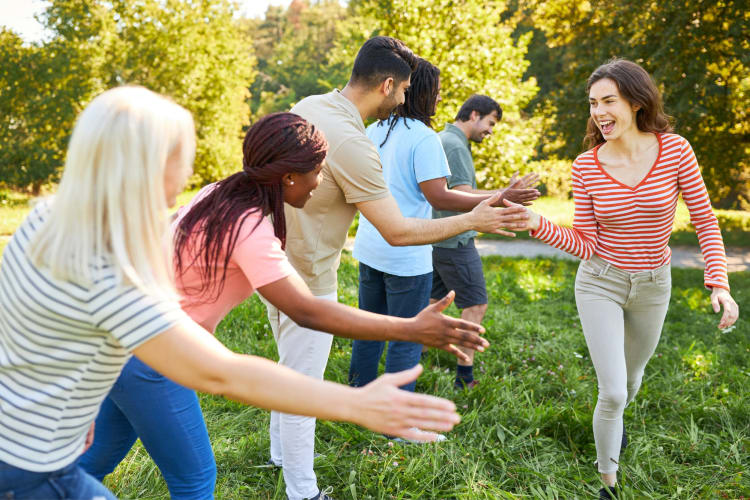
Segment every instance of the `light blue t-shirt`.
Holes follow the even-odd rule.
[[[437,133],[418,120],[400,118],[391,131],[385,144],[381,146],[388,132],[389,122],[378,122],[367,127],[367,135],[377,147],[383,168],[384,177],[390,192],[395,199],[404,217],[432,219],[432,208],[420,189],[419,183],[432,179],[450,176],[450,171],[442,145]],[[387,243],[370,221],[360,214],[359,225],[354,245],[353,256],[361,262],[379,271],[399,276],[416,276],[432,272],[432,245],[394,247]]]

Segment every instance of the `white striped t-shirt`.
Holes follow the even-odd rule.
[[[36,206],[14,234],[4,251],[0,268],[0,461],[33,472],[55,471],[71,463],[81,454],[88,429],[98,413],[100,405],[119,375],[132,350],[148,339],[187,318],[177,302],[149,297],[134,287],[117,284],[112,268],[106,264],[106,259],[99,259],[96,278],[92,285],[86,286],[53,278],[48,270],[36,268],[26,256],[29,241],[49,214],[51,201],[43,201]]]

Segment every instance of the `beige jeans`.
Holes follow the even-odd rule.
[[[623,424],[622,417],[625,406],[633,400],[640,387],[645,366],[654,352],[659,339],[669,303],[671,290],[671,277],[669,264],[651,271],[629,273],[614,266],[595,255],[590,260],[581,262],[576,276],[575,293],[577,306],[585,338],[597,376],[599,393],[593,419],[593,428],[597,454],[598,471],[602,473],[613,473],[617,471],[621,444]]]

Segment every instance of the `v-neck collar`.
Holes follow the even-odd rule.
[[[660,161],[663,147],[661,134],[654,131],[658,144],[658,149],[657,156],[653,164],[644,177],[634,186],[630,186],[616,179],[605,170],[601,164],[598,157],[598,150],[604,143],[599,144],[594,148],[593,153],[594,162],[601,172],[608,178],[615,183],[623,187],[632,191],[636,190],[644,184],[650,176],[659,162]]]

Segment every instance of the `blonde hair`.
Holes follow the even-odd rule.
[[[78,117],[70,140],[63,174],[48,217],[31,244],[29,254],[35,265],[48,268],[55,277],[81,283],[93,283],[96,273],[96,267],[103,257],[112,265],[121,283],[133,285],[150,294],[174,296],[171,260],[171,245],[168,233],[167,207],[164,178],[167,160],[178,154],[183,168],[190,168],[194,157],[195,139],[193,120],[188,111],[164,97],[141,87],[126,86],[109,90],[96,97]]]

